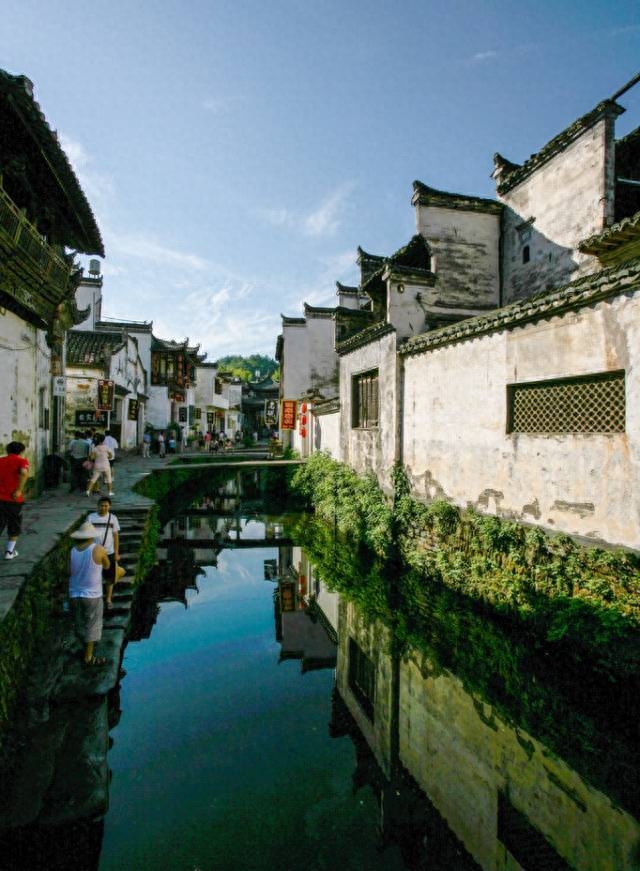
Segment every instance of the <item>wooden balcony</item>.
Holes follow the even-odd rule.
[[[46,242],[23,212],[0,186],[0,290],[5,301],[13,299],[20,307],[48,322],[53,316],[56,306],[65,300],[71,289],[70,282],[71,269],[65,260]]]

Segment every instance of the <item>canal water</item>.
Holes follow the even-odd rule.
[[[111,697],[110,808],[104,819],[64,830],[30,831],[27,837],[41,841],[42,867],[68,869],[176,869],[180,871],[285,871],[337,869],[536,871],[625,871],[640,868],[640,808],[637,693],[567,661],[550,660],[548,651],[454,594],[409,577],[403,588],[416,594],[399,601],[394,575],[308,516],[295,513],[280,482],[251,474],[199,476],[164,487],[158,562],[138,594],[120,684]]]

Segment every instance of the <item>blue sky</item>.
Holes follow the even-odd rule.
[[[298,316],[304,303],[335,305],[335,281],[356,282],[356,246],[377,254],[390,254],[413,236],[415,225],[410,200],[414,178],[441,189],[493,197],[492,156],[495,151],[518,163],[632,77],[640,67],[640,4],[635,0],[541,0],[535,4],[478,0],[157,0],[1,0],[2,69],[31,78],[43,112],[61,138],[96,215],[105,243],[104,315],[153,322],[156,335],[199,343],[212,360],[229,353],[274,353],[281,313]],[[617,123],[618,136],[640,125],[640,84],[620,100],[628,111]]]

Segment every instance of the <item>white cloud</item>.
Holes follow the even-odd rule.
[[[109,237],[109,249],[112,257],[125,256],[161,264],[197,271],[205,271],[210,265],[204,258],[192,253],[179,251],[168,246],[147,235],[141,234],[121,234],[110,232]]]
[[[228,95],[230,96],[215,96],[204,99],[202,103],[202,108],[209,112],[216,114],[222,112],[227,111],[237,104],[241,102],[243,98],[236,96]]]
[[[261,208],[256,210],[255,215],[270,225],[299,231],[310,237],[325,237],[334,235],[351,207],[350,196],[355,187],[354,182],[346,182],[327,195],[316,209],[306,213],[295,212],[284,207]]]
[[[81,143],[64,133],[60,132],[59,137],[60,143],[74,170],[84,192],[90,203],[99,202],[113,194],[114,188],[113,179],[107,174],[98,172],[92,167],[93,159]]]
[[[333,235],[341,224],[345,212],[349,207],[349,198],[354,187],[354,183],[350,182],[343,185],[326,197],[319,207],[304,218],[303,224],[305,233],[311,236],[320,236]]]
[[[475,63],[481,63],[490,60],[492,60],[498,57],[498,52],[491,50],[479,52],[472,56],[470,60]]]

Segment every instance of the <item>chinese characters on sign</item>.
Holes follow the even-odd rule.
[[[296,426],[296,422],[297,402],[294,400],[282,400],[281,405],[281,430],[294,430]]]
[[[138,416],[138,412],[139,400],[129,400],[128,413],[128,420],[133,421],[137,420]]]
[[[212,429],[214,422],[214,412],[208,412],[206,414],[208,427]]]
[[[97,409],[103,411],[112,411],[114,393],[114,382],[111,380],[106,380],[100,379],[98,382],[98,398]]]
[[[264,418],[266,426],[277,426],[278,422],[278,407],[277,400],[273,399],[265,400]]]
[[[179,421],[179,422],[183,422],[186,423],[187,421],[187,408],[183,406],[178,409]]]
[[[75,410],[75,425],[78,427],[106,427],[107,423],[107,418],[105,413],[92,409],[88,410]]]

